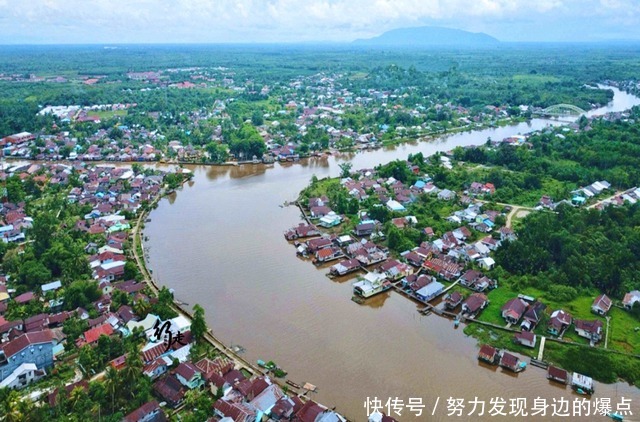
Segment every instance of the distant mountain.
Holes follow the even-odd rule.
[[[457,46],[490,46],[499,43],[500,41],[484,33],[474,33],[466,31],[441,27],[425,26],[423,27],[401,28],[388,31],[379,36],[367,39],[359,39],[354,41],[354,44],[374,46],[395,46],[418,47]]]

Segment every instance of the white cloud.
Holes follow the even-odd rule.
[[[621,25],[639,39],[640,7],[638,0],[355,0],[196,0],[30,0],[26,6],[24,0],[0,0],[0,15],[6,18],[0,24],[0,42],[19,42],[28,27],[31,39],[38,39],[42,42],[172,42],[196,42],[344,40],[375,35],[396,27],[440,23],[463,29],[483,28],[487,32],[508,40],[507,23],[523,20],[529,20],[530,40],[548,35],[548,26],[560,22],[566,22],[564,31],[571,30],[580,35],[590,28],[605,28],[614,24]]]

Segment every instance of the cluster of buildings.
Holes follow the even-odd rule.
[[[122,135],[120,139],[112,139],[110,130],[98,129],[93,135],[81,140],[69,131],[59,131],[54,134],[43,134],[38,136],[25,132],[8,136],[0,140],[3,156],[28,159],[43,161],[58,160],[95,161],[120,161],[124,162],[147,161],[159,161],[164,157],[164,153],[152,145],[158,138],[158,131],[150,131],[140,127],[132,128],[125,125],[119,125],[118,129]]]
[[[447,121],[447,127],[475,127],[494,123],[498,119],[508,119],[507,107],[487,107],[478,112],[450,102],[440,103],[419,92],[420,88],[411,86],[390,90],[375,88],[346,89],[345,82],[349,75],[341,74],[327,75],[323,73],[293,79],[288,83],[273,87],[250,80],[236,80],[234,72],[228,69],[185,68],[126,73],[126,79],[145,84],[142,90],[222,88],[235,94],[257,95],[267,98],[275,95],[283,106],[280,110],[263,115],[263,122],[256,126],[267,147],[269,159],[294,160],[313,151],[331,149],[380,147],[382,140],[392,140],[404,135],[419,137],[444,131],[443,119]],[[77,123],[93,122],[97,124],[137,104],[107,104],[88,106],[65,105],[44,107],[38,114],[55,116],[59,120],[52,130],[35,134],[36,139],[54,142],[43,148],[39,143],[31,142],[18,149],[15,144],[4,154],[32,159],[62,159],[133,161],[161,160],[164,155],[184,161],[199,161],[207,157],[202,146],[210,142],[223,142],[219,120],[232,120],[228,105],[238,99],[225,93],[224,98],[213,101],[212,105],[195,110],[183,110],[178,112],[180,118],[163,112],[144,113],[156,120],[162,116],[174,121],[173,127],[183,132],[187,139],[203,124],[210,125],[210,118],[218,119],[212,135],[203,142],[191,143],[182,139],[185,148],[190,147],[198,150],[176,155],[170,154],[174,149],[166,144],[177,139],[156,138],[157,128],[133,130],[123,129],[124,139],[132,142],[124,147],[104,133],[97,133],[89,139],[73,143],[72,139],[81,138],[75,129]],[[364,126],[356,128],[347,115],[364,112],[370,116],[380,116]],[[46,138],[47,133],[55,133],[58,124],[70,133],[61,139]],[[325,142],[307,136],[311,130],[327,135]],[[423,99],[421,104],[407,103],[406,98],[420,94]],[[82,78],[83,83],[92,84],[103,82],[103,77]],[[88,150],[96,140],[99,148],[107,147],[106,151]],[[161,151],[143,152],[139,148],[148,148],[148,143]],[[56,82],[68,82],[64,77]],[[33,81],[40,80],[32,74]],[[59,148],[67,146],[60,154]],[[71,156],[68,147],[73,149]]]
[[[451,311],[460,306],[461,311],[469,317],[475,317],[489,304],[485,293],[497,287],[497,282],[484,275],[482,270],[491,270],[495,264],[491,254],[504,242],[516,239],[515,233],[508,227],[497,227],[495,222],[500,213],[491,210],[483,211],[483,203],[472,198],[477,195],[489,195],[496,189],[489,183],[473,183],[469,190],[461,194],[445,189],[439,189],[428,176],[422,175],[417,182],[410,186],[392,177],[378,177],[376,170],[360,170],[358,178],[343,178],[340,184],[350,197],[360,202],[375,197],[378,207],[385,207],[395,215],[406,214],[407,208],[422,195],[431,195],[441,201],[459,200],[468,206],[454,213],[446,220],[458,227],[437,236],[432,226],[420,229],[426,240],[413,248],[400,253],[399,259],[391,258],[389,250],[377,242],[384,238],[381,222],[368,217],[372,210],[359,212],[360,219],[349,234],[323,234],[315,224],[302,224],[289,230],[285,235],[288,240],[311,238],[305,241],[295,241],[299,254],[314,257],[315,261],[326,262],[343,258],[330,268],[330,276],[343,276],[363,269],[367,274],[354,285],[356,294],[365,297],[387,290],[394,284],[407,294],[425,303],[445,292],[445,282],[456,282],[472,292],[468,297],[459,292],[445,297],[446,308]],[[309,199],[307,206],[312,221],[333,213],[329,199],[323,196]],[[420,227],[418,217],[411,215],[390,218],[389,223],[400,230],[411,227]],[[407,161],[408,171],[418,174],[421,169]]]
[[[152,380],[152,393],[156,399],[148,402],[124,417],[124,421],[167,421],[167,410],[181,408],[188,390],[205,389],[221,397],[210,410],[211,420],[256,421],[266,416],[274,420],[317,422],[341,422],[346,420],[335,412],[311,400],[288,394],[267,376],[253,376],[239,364],[222,355],[192,360],[191,351],[194,339],[191,333],[191,321],[182,315],[165,320],[152,313],[140,315],[136,312],[140,303],[155,304],[158,299],[150,294],[145,284],[127,279],[125,250],[130,226],[123,214],[134,215],[145,202],[150,202],[160,194],[164,174],[155,171],[136,175],[131,169],[108,166],[92,166],[78,163],[71,166],[59,164],[37,164],[10,168],[0,176],[19,175],[23,179],[40,175],[43,183],[60,184],[68,188],[67,202],[87,206],[91,211],[80,217],[73,228],[88,234],[84,253],[101,296],[86,307],[64,310],[65,286],[58,280],[44,284],[36,290],[18,293],[7,276],[0,275],[0,387],[20,389],[46,376],[63,356],[71,341],[63,330],[63,325],[70,317],[86,321],[86,329],[74,340],[77,347],[97,347],[102,337],[126,337],[136,333],[145,339],[138,352],[143,365],[142,374]],[[5,221],[11,221],[17,227],[24,218],[24,204],[5,203],[1,213]],[[14,307],[25,306],[37,302],[44,312],[24,318],[7,320],[4,315]],[[50,391],[46,399],[51,407],[55,406],[61,391],[71,392],[74,388],[89,389],[89,382],[81,379]],[[111,360],[108,365],[119,371],[126,367],[129,353]],[[128,304],[114,305],[112,299],[116,291],[129,297]]]
[[[561,339],[569,328],[573,325],[577,335],[587,339],[592,346],[604,338],[603,321],[599,319],[587,320],[574,319],[570,313],[562,309],[556,309],[547,313],[547,305],[528,296],[520,295],[505,303],[501,309],[501,314],[506,323],[510,326],[519,326],[521,332],[515,335],[516,342],[531,348],[535,347],[537,339],[534,331],[543,320],[547,321],[545,333]],[[599,316],[606,316],[613,304],[610,298],[601,293],[594,301],[591,307],[592,312]]]

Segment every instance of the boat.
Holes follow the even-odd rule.
[[[388,290],[392,287],[391,281],[387,280],[385,275],[376,272],[368,273],[353,285],[353,289],[354,295],[364,298],[368,298]]]

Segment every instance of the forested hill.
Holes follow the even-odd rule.
[[[423,26],[425,27],[403,28],[388,31],[379,36],[367,39],[354,40],[354,44],[362,45],[383,46],[406,46],[417,47],[458,46],[462,47],[473,46],[490,46],[499,43],[499,40],[484,33],[474,33],[456,29],[439,27]]]

